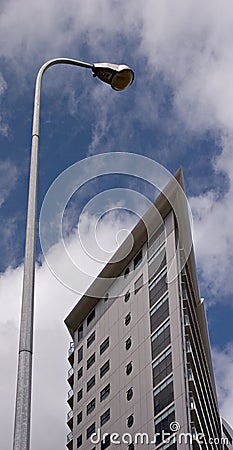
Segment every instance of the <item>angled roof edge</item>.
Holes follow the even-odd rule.
[[[65,319],[65,323],[72,337],[74,336],[74,332],[87,315],[104,295],[111,285],[114,279],[119,276],[130,261],[131,261],[142,246],[147,240],[148,236],[147,229],[144,223],[151,224],[151,219],[156,220],[154,213],[154,206],[158,210],[162,217],[164,219],[172,208],[172,207],[168,200],[175,198],[178,190],[178,184],[184,192],[185,190],[182,166],[176,172],[164,189],[155,200],[154,205],[151,206],[142,218],[138,222],[130,234],[133,236],[134,244],[127,256],[122,258],[122,253],[125,254],[125,246],[129,245],[131,248],[131,240],[129,235],[125,240],[99,274]],[[153,222],[153,226],[156,230],[156,227]],[[194,284],[197,285],[197,280]]]

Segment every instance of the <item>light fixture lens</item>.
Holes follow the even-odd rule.
[[[116,72],[113,76],[111,82],[111,87],[115,90],[119,91],[123,90],[129,86],[133,82],[134,76],[133,71],[130,69],[124,69],[119,72]]]

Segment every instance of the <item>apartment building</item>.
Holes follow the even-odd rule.
[[[156,200],[154,205],[138,223],[132,232],[133,246],[126,240],[67,317],[65,321],[72,338],[68,359],[71,367],[68,373],[70,388],[68,395],[69,412],[66,419],[71,432],[67,436],[68,450],[83,449],[89,450],[110,448],[175,450],[222,449],[222,426],[219,415],[204,303],[199,293],[194,256],[192,245],[188,210],[182,194],[184,187],[182,172],[180,168],[173,178]]]

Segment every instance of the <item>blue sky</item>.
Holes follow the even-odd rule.
[[[105,152],[131,152],[152,158],[173,173],[182,164],[188,198],[193,212],[195,249],[201,292],[201,296],[205,296],[221,411],[232,424],[233,378],[232,292],[233,228],[233,86],[232,82],[233,66],[233,8],[230,0],[207,0],[204,4],[199,0],[179,0],[171,5],[168,1],[131,1],[97,0],[48,2],[0,0],[0,211],[1,217],[0,240],[0,284],[2,317],[0,321],[0,354],[8,373],[1,374],[0,390],[2,398],[1,448],[11,448],[9,441],[12,432],[15,389],[15,377],[27,193],[30,150],[30,139],[34,84],[37,71],[46,60],[56,57],[68,57],[90,62],[108,61],[127,64],[135,70],[135,81],[128,90],[118,93],[91,76],[88,70],[65,66],[59,66],[49,69],[44,78],[42,100],[38,210],[38,214],[45,195],[51,184],[62,171],[82,159]],[[64,382],[67,366],[65,360],[69,338],[62,321],[77,299],[77,295],[63,287],[50,273],[42,259],[37,269],[37,292],[32,434],[33,449],[62,448],[65,434],[66,392],[67,387]],[[71,253],[78,250],[77,235],[69,233],[77,223],[80,207],[98,193],[114,187],[129,187],[153,200],[156,191],[145,183],[139,183],[131,177],[107,176],[88,183],[67,205],[64,224]],[[112,249],[111,235],[126,223],[131,224],[131,216],[106,219],[102,231]],[[51,355],[58,342],[60,347],[60,355]],[[46,375],[53,378],[56,373],[53,391]],[[49,422],[55,434],[44,433]],[[85,217],[84,224],[88,228],[94,219]],[[52,402],[57,405],[56,414],[52,413]],[[41,255],[40,245],[38,240],[38,259]],[[120,197],[118,206],[125,202]]]

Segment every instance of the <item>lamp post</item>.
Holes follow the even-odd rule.
[[[39,133],[40,111],[40,103],[42,80],[43,74],[49,67],[59,64],[68,64],[90,69],[92,70],[94,76],[111,85],[114,90],[122,90],[129,86],[133,81],[134,76],[133,72],[128,66],[105,63],[101,63],[91,64],[71,59],[63,58],[57,58],[46,62],[40,69],[36,78],[33,119],[31,149],[31,155],[30,172],[28,196],[28,204],[26,233],[23,286],[20,329],[17,382],[13,446],[13,450],[29,450],[30,446],[30,427],[31,405],[32,369],[33,335],[34,297],[35,263],[36,241],[37,194],[38,162]]]

